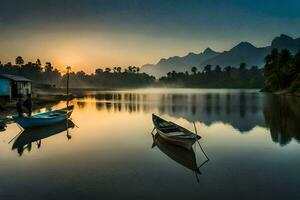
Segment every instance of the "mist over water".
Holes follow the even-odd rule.
[[[5,130],[0,133],[0,163],[0,199],[28,198],[33,199],[63,199],[102,198],[117,199],[121,198],[142,199],[157,199],[166,198],[179,199],[202,198],[217,199],[224,198],[263,199],[267,198],[278,199],[288,199],[297,197],[300,176],[298,172],[299,160],[300,119],[299,100],[295,98],[263,94],[255,90],[155,89],[138,89],[140,90],[108,91],[89,91],[81,98],[74,99],[71,103],[75,106],[71,121],[67,124],[23,133],[8,143],[20,131],[16,124],[8,124]],[[194,172],[189,168],[192,161],[171,155],[185,155],[184,158],[190,158],[193,154],[185,153],[162,142],[154,140],[150,133],[153,128],[151,117],[152,112],[194,131],[193,122],[195,122],[198,132],[202,137],[199,141],[210,160],[200,168],[199,184]],[[205,161],[205,157],[197,144],[193,148],[197,166]],[[34,111],[39,112],[65,107],[65,101],[59,104]],[[28,190],[36,192],[29,195]]]

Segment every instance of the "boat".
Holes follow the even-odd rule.
[[[14,121],[23,128],[25,129],[38,127],[51,125],[54,124],[65,121],[71,116],[74,106],[69,106],[67,107],[62,109],[46,112],[33,115],[31,117],[25,116],[13,116]]]
[[[187,149],[191,149],[194,143],[201,138],[200,136],[176,124],[170,121],[167,121],[161,118],[154,114],[152,114],[152,118],[155,129],[156,129],[158,134],[167,141],[175,145],[177,145],[183,147]]]
[[[193,171],[198,174],[201,174],[200,170],[197,165],[196,158],[195,154],[193,149],[189,149],[183,148],[182,147],[171,144],[162,138],[159,134],[155,134],[154,136],[153,134],[153,143],[152,148],[156,146],[160,149],[159,150],[165,154],[170,158],[181,165]]]

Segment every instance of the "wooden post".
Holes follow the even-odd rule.
[[[69,66],[67,66],[67,89],[66,87],[67,93],[67,108],[68,110],[69,102],[69,72],[71,69],[71,67]]]

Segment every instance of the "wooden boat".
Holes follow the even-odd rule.
[[[201,173],[197,165],[195,153],[194,153],[193,149],[189,149],[183,148],[179,146],[174,145],[168,142],[164,139],[158,134],[154,135],[153,136],[153,143],[152,147],[156,146],[165,154],[170,158],[181,165],[193,171],[198,174],[202,174]]]
[[[68,121],[65,121],[47,126],[39,127],[32,129],[26,129],[16,138],[12,147],[13,151],[15,149],[22,149],[25,145],[44,139],[60,133],[70,128],[74,128],[75,126],[75,124],[70,120],[66,120]]]
[[[36,114],[30,117],[24,116],[21,117],[17,116],[13,116],[14,121],[18,124],[25,129],[28,128],[33,128],[37,127],[46,126],[53,124],[54,124],[65,121],[69,118],[72,113],[74,107],[73,106],[69,106],[69,107],[57,110],[47,112]]]
[[[152,118],[155,128],[160,136],[169,142],[176,145],[183,147],[187,149],[191,149],[193,144],[198,140],[201,138],[201,137],[182,127],[174,123],[163,119],[154,114],[152,114]]]

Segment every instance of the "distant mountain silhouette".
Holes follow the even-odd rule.
[[[247,65],[254,66],[252,65],[261,66],[263,65],[265,55],[269,52],[267,48],[258,48],[254,46],[248,42],[242,42],[237,45],[228,51],[226,51],[222,53],[217,56],[207,60],[205,62],[201,63],[201,67],[209,64],[214,65],[212,66],[219,65],[225,67],[229,65],[232,66],[237,67],[241,64],[239,63],[245,62]]]
[[[190,71],[190,70],[193,66],[197,66],[207,60],[216,56],[220,54],[219,52],[214,51],[210,48],[206,48],[202,53],[197,54],[193,53],[189,53],[188,55],[181,57],[177,56],[171,57],[167,59],[164,58],[159,61],[156,65],[154,64],[149,64],[142,66],[142,70],[147,73],[157,76],[161,76],[166,74],[166,73],[171,71],[174,70],[178,72],[181,71],[183,72],[187,70]]]
[[[300,48],[300,38],[294,39],[291,37],[283,34],[278,37],[274,38],[270,46],[262,47],[254,47],[251,43],[247,42],[242,42],[235,46],[231,50],[222,52],[222,53],[214,51],[209,48],[205,49],[202,53],[197,54],[193,53],[189,53],[188,55],[182,57],[176,56],[165,59],[166,58],[161,59],[157,64],[147,64],[142,66],[141,70],[152,75],[159,76],[166,75],[167,72],[174,70],[177,72],[182,72],[189,71],[194,66],[198,67],[198,70],[202,70],[204,66],[209,64],[213,66],[218,65],[222,67],[230,66],[234,67],[238,67],[240,63],[245,62],[248,67],[255,66],[262,67],[264,64],[264,59],[267,54],[274,48],[281,49],[289,49],[293,53],[297,52]]]

